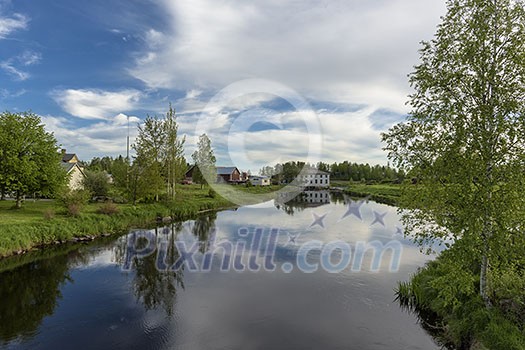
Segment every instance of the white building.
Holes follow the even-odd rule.
[[[249,179],[250,183],[255,186],[269,186],[271,183],[271,181],[269,177],[265,176],[250,176]]]
[[[299,174],[297,179],[304,187],[325,188],[330,187],[330,174],[327,172],[321,171],[317,169],[313,168],[305,169]]]
[[[79,165],[79,160],[76,154],[70,154],[66,153],[66,150],[62,150],[62,160],[60,164],[64,169],[67,173],[69,177],[68,183],[68,187],[72,190],[77,190],[83,188],[83,184],[84,174],[83,169]]]

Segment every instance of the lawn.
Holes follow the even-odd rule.
[[[121,234],[131,227],[143,227],[153,224],[158,217],[170,217],[174,220],[182,220],[194,218],[201,212],[236,206],[212,191],[207,186],[201,189],[199,185],[181,185],[177,187],[175,199],[167,203],[163,202],[146,204],[141,202],[135,206],[128,204],[117,204],[118,212],[112,215],[106,215],[98,212],[104,203],[91,203],[86,205],[78,217],[67,216],[66,211],[53,201],[42,200],[36,201],[29,200],[24,202],[21,209],[13,209],[14,201],[0,201],[0,257],[22,252],[29,250],[33,247],[72,240],[81,237],[93,237],[105,234]],[[272,198],[271,192],[276,191],[279,187],[252,187],[223,185],[222,189],[234,198],[240,194],[268,194],[268,200]]]
[[[370,199],[383,203],[387,204],[394,205],[398,204],[401,196],[402,190],[401,185],[393,184],[368,184],[359,183],[347,182],[344,188],[345,192],[353,196],[364,197],[370,197]]]

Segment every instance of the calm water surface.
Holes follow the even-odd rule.
[[[192,271],[186,266],[175,272],[159,271],[156,266],[157,251],[146,257],[134,259],[130,271],[122,270],[131,236],[145,233],[134,229],[127,237],[98,241],[84,245],[69,245],[34,254],[2,261],[0,276],[0,347],[8,349],[260,349],[438,349],[432,339],[420,326],[414,316],[403,311],[394,300],[393,288],[398,280],[404,280],[429,258],[395,232],[400,225],[395,208],[372,202],[365,203],[345,217],[348,207],[342,199],[326,193],[307,200],[319,203],[272,203],[204,216],[196,220],[158,228],[150,231],[170,246],[163,261],[170,265],[180,257],[171,243],[175,241],[200,242],[196,262],[202,261],[202,253],[211,252],[211,239],[216,231],[216,241],[245,242],[249,248],[254,229],[263,229],[265,239],[271,227],[280,229],[274,258],[276,271],[221,271],[222,251],[215,251],[210,272]],[[397,272],[389,272],[391,253],[385,253],[378,273],[370,271],[371,254],[366,253],[361,271],[352,271],[351,266],[337,273],[331,273],[321,268],[313,273],[304,273],[297,268],[297,253],[301,246],[314,239],[322,242],[343,241],[354,247],[357,242],[378,240],[384,243],[394,240],[402,243],[401,263]],[[320,250],[311,250],[308,255],[309,264],[320,263]],[[383,222],[374,222],[375,214],[385,214]],[[248,228],[248,236],[238,235],[241,228]],[[341,251],[334,251],[333,261],[338,261]],[[283,264],[294,269],[288,273],[283,272]],[[315,214],[319,217],[327,214],[314,226]],[[264,243],[257,252],[264,252]],[[263,262],[262,254],[257,261]]]

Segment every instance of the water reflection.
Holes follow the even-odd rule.
[[[44,260],[22,266],[2,273],[0,287],[0,300],[5,301],[0,303],[0,337],[4,342],[18,337],[22,339],[33,336],[45,316],[52,315],[61,296],[60,287],[70,279],[68,272],[68,256],[61,256],[51,260]]]
[[[298,194],[293,193],[293,195],[286,193],[279,193],[277,197],[274,202],[275,208],[283,210],[287,214],[292,216],[298,211],[302,211],[306,208],[314,208],[329,204],[330,204],[331,200],[331,195],[330,191],[326,190],[307,190],[309,191],[304,191]]]
[[[60,348],[65,344],[77,348],[193,349],[206,348],[347,348],[376,349],[435,348],[432,341],[416,323],[415,317],[403,313],[393,301],[393,289],[398,280],[404,279],[427,259],[406,243],[400,272],[396,273],[366,271],[358,273],[346,270],[334,275],[322,271],[306,274],[296,270],[285,274],[280,268],[282,264],[293,263],[297,247],[308,240],[343,240],[350,243],[370,239],[390,240],[398,222],[395,209],[371,202],[363,206],[362,220],[352,217],[342,218],[347,209],[343,195],[317,191],[290,202],[275,202],[275,207],[252,209],[248,208],[205,215],[193,220],[147,231],[166,251],[159,256],[156,252],[141,258],[134,258],[129,272],[122,271],[130,238],[146,231],[134,230],[120,238],[78,246],[64,246],[54,255],[21,263],[0,273],[0,339],[8,348]],[[276,252],[277,270],[248,273],[218,273],[218,267],[207,273],[194,273],[183,265],[179,270],[158,269],[159,258],[166,267],[174,265],[180,257],[175,241],[198,242],[199,257],[213,250],[213,238],[235,242],[245,239],[247,248],[253,249],[250,240],[255,228],[269,229],[277,226],[282,229],[283,235]],[[373,211],[388,212],[384,225],[372,225]],[[326,215],[324,226],[311,226],[314,213]],[[248,228],[250,235],[239,235],[240,228]]]

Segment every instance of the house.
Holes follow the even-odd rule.
[[[219,183],[239,183],[245,181],[243,178],[243,173],[241,173],[237,167],[226,167],[220,166],[216,168],[217,175],[216,182]],[[183,180],[183,184],[191,184],[192,182],[193,173],[196,169],[196,165],[192,165],[185,173],[185,180]]]
[[[269,186],[271,183],[270,178],[266,176],[250,176],[249,179],[250,183],[255,186]]]
[[[218,166],[220,167],[216,167],[217,173],[217,182],[220,183],[237,183],[241,182],[241,173],[237,167],[228,167]]]
[[[183,184],[187,184],[188,185],[193,183],[193,172],[195,169],[195,165],[191,165],[187,171],[186,171],[184,180],[182,182]]]
[[[306,168],[298,175],[297,179],[301,184],[303,186],[309,188],[326,188],[330,187],[330,174],[327,172],[321,171],[317,169],[313,168]]]
[[[69,177],[69,181],[68,185],[69,189],[74,190],[82,189],[83,185],[82,183],[85,175],[82,168],[79,164],[79,160],[76,154],[69,153],[68,154],[64,148],[62,151],[62,159],[60,165],[65,170]]]

